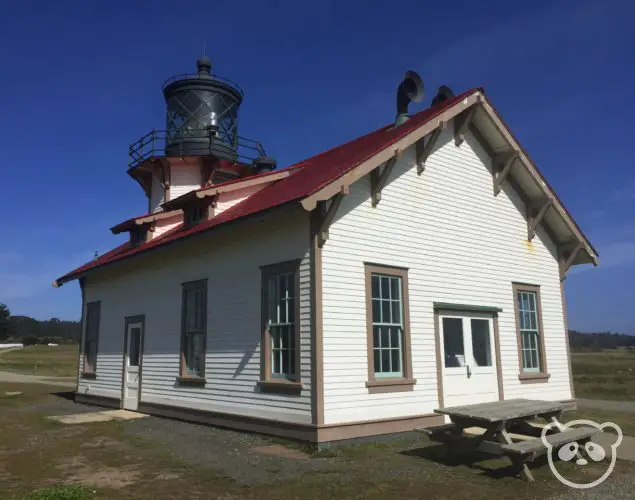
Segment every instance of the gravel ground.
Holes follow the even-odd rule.
[[[59,392],[51,394],[56,397],[50,397],[33,404],[25,404],[18,411],[27,413],[36,412],[49,416],[91,413],[108,409],[92,405],[87,405],[75,403],[73,399],[74,393],[70,391],[60,388]]]
[[[320,473],[325,474],[338,472],[340,468],[330,460],[304,454],[299,447],[291,452],[297,454],[298,458],[272,455],[259,452],[253,448],[272,446],[276,445],[276,440],[256,435],[155,417],[123,422],[124,433],[151,440],[177,458],[193,465],[201,465],[218,470],[225,476],[230,477],[242,484],[250,484],[286,480],[307,473]]]
[[[567,492],[550,498],[550,500],[604,500],[608,499],[613,500],[632,500],[635,496],[635,477],[621,477],[613,478],[609,477],[604,483],[588,490],[580,490],[572,489]]]

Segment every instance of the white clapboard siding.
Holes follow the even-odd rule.
[[[179,214],[172,217],[161,219],[156,221],[155,226],[154,232],[149,233],[151,238],[155,238],[172,229],[183,222],[183,214]]]
[[[307,213],[299,209],[275,213],[212,232],[119,266],[115,266],[87,278],[86,301],[101,300],[101,317],[97,380],[82,382],[91,385],[91,394],[121,397],[121,365],[125,316],[145,314],[145,335],[142,366],[142,402],[161,404],[302,423],[311,423],[309,226]],[[261,266],[285,261],[301,258],[300,283],[301,372],[304,385],[302,395],[267,394],[258,392],[257,383],[260,379],[261,288]],[[208,278],[208,315],[206,369],[207,384],[204,388],[179,386],[176,382],[179,371],[182,283]]]
[[[151,188],[150,203],[150,212],[161,211],[161,206],[165,201],[165,190],[159,177],[156,172],[152,174]]]
[[[201,186],[201,175],[199,166],[196,164],[190,164],[185,162],[181,162],[170,166],[170,199],[172,200],[195,189],[199,189]]]
[[[450,129],[440,137],[437,148],[428,159],[423,175],[417,176],[413,148],[406,150],[395,166],[378,206],[373,208],[369,199],[370,185],[368,176],[353,184],[329,230],[329,238],[323,249],[323,306],[325,423],[329,424],[371,419],[392,418],[429,413],[438,406],[433,309],[433,302],[441,302],[502,307],[499,320],[505,398],[530,397],[545,399],[567,399],[571,397],[558,266],[553,245],[541,229],[530,244],[526,239],[527,230],[524,207],[517,194],[507,185],[498,196],[494,197],[490,160],[470,134],[460,147],[455,146]],[[367,378],[365,280],[364,261],[408,268],[413,376],[418,380],[412,392],[369,394],[365,384]],[[540,285],[547,361],[551,379],[546,383],[520,385],[512,281]]]
[[[214,211],[216,215],[221,213],[246,199],[260,190],[269,185],[269,183],[247,187],[239,190],[222,193],[218,196],[217,204]]]

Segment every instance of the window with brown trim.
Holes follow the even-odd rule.
[[[401,390],[411,390],[416,381],[412,378],[408,294],[408,275],[405,269],[365,263],[367,320],[368,366],[368,381],[366,385],[373,392],[385,392]]]
[[[207,328],[207,279],[182,284],[182,323],[180,369],[180,377],[184,382],[191,381],[204,381],[205,373],[205,363]]]
[[[544,345],[544,331],[542,321],[540,291],[540,286],[515,283],[513,285],[516,323],[520,378],[522,382],[541,381],[546,381],[549,377],[546,364],[546,355]]]
[[[261,358],[261,377],[260,388],[266,390],[301,390],[300,362],[299,288],[299,261],[295,260],[262,267],[262,317]]]
[[[94,301],[86,304],[85,318],[85,330],[83,352],[83,375],[96,375],[96,368],[98,349],[101,302]]]

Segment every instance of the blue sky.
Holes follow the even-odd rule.
[[[571,328],[635,332],[635,182],[632,115],[635,110],[634,31],[631,26],[635,7],[626,1],[485,2],[357,1],[125,2],[114,0],[107,2],[4,2],[0,24],[2,185],[0,203],[4,221],[0,249],[0,302],[6,302],[14,314],[73,319],[80,317],[80,292],[76,283],[54,290],[51,280],[122,241],[107,230],[114,224],[145,211],[148,205],[139,186],[126,175],[128,145],[153,127],[162,128],[165,119],[160,84],[172,74],[190,71],[205,42],[216,73],[239,82],[247,94],[241,109],[240,134],[259,139],[283,167],[392,121],[394,114],[395,88],[405,69],[418,70],[427,85],[427,103],[438,86],[445,83],[457,92],[481,85],[600,252],[600,268],[575,268],[566,281]]]

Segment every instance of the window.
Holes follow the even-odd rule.
[[[262,357],[261,361],[262,371],[261,388],[283,383],[300,383],[300,332],[298,320],[299,316],[299,260],[262,267],[263,317]]]
[[[182,328],[181,351],[181,378],[188,379],[204,379],[205,371],[206,337],[207,327],[207,279],[183,284],[182,303]]]
[[[409,325],[408,320],[407,270],[367,264],[366,269],[368,341],[368,348],[369,380],[366,386],[381,385],[388,386],[396,383],[401,384],[406,383],[413,384],[411,372]]]
[[[540,305],[540,290],[538,286],[514,284],[515,309],[516,315],[518,348],[521,379],[530,379],[548,378],[546,371],[546,363],[544,345],[544,336]]]
[[[84,328],[85,328],[84,346],[83,351],[84,356],[83,365],[83,374],[95,374],[98,350],[98,346],[101,302],[96,302],[91,302],[86,304]]]
[[[134,367],[139,367],[140,355],[141,331],[141,327],[134,327],[130,329],[129,350],[129,366]]]
[[[474,319],[470,319],[471,329],[472,347],[473,355],[476,366],[481,367],[488,367],[492,366],[490,336],[490,324],[489,320],[479,319]]]

